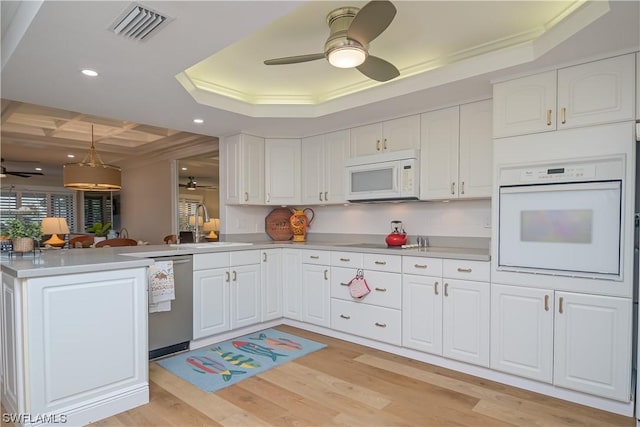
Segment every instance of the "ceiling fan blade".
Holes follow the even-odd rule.
[[[288,57],[278,58],[266,60],[264,62],[265,65],[279,65],[299,63],[312,61],[325,58],[325,53],[317,53],[315,54],[311,54],[294,56]]]
[[[392,64],[387,61],[377,57],[369,55],[363,64],[357,67],[360,72],[371,79],[383,82],[396,78],[400,75],[399,70]]]
[[[396,8],[390,1],[386,0],[381,1],[375,0],[369,2],[361,9],[358,12],[351,23],[347,32],[347,37],[358,42],[364,46],[368,44],[377,37],[390,25],[396,14]]]
[[[42,173],[38,173],[20,172],[3,172],[6,174],[24,178],[28,178],[32,176],[33,175],[43,175]]]

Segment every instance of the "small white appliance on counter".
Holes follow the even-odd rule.
[[[369,202],[399,200],[419,200],[419,150],[403,150],[394,152],[352,158],[345,162],[346,180],[346,199],[352,202]]]

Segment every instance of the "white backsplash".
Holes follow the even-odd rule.
[[[413,235],[474,237],[491,237],[491,201],[487,199],[444,202],[379,203],[375,204],[351,204],[347,206],[312,206],[316,216],[308,232],[313,233],[377,234],[385,235],[391,232],[390,223],[393,219],[402,221],[406,232]],[[224,234],[234,234],[264,232],[264,221],[267,214],[275,207],[239,206],[226,206],[224,210],[226,222],[224,228]]]

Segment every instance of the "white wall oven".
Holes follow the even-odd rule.
[[[499,172],[497,270],[608,279],[622,280],[623,223],[624,169],[623,157],[589,161],[556,163],[501,168]]]

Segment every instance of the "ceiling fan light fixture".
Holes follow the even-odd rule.
[[[328,52],[328,60],[330,64],[338,68],[354,68],[362,64],[366,59],[367,55],[365,50],[361,47],[353,45],[348,45],[335,48]]]
[[[194,182],[194,177],[189,177],[189,181],[186,185],[186,189],[189,191],[193,191],[196,190],[197,186],[195,180]]]

